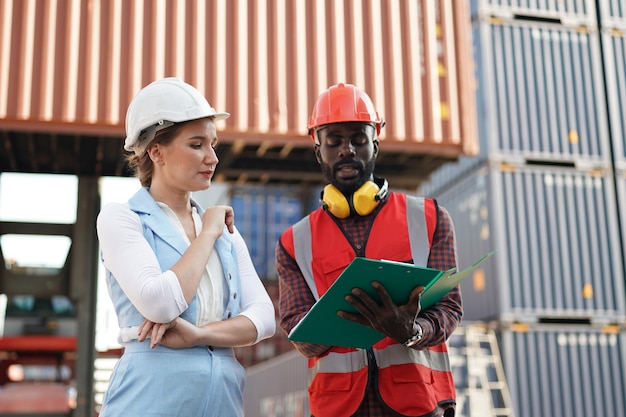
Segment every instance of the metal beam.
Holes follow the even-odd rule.
[[[72,260],[70,278],[70,296],[77,306],[77,319],[78,323],[76,369],[77,407],[73,413],[73,417],[92,417],[94,413],[94,386],[95,334],[98,257],[98,244],[95,226],[100,207],[100,200],[98,178],[79,176],[77,217],[72,245]]]

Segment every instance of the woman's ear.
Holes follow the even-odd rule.
[[[151,144],[146,150],[147,153],[150,158],[154,164],[159,165],[163,165],[163,157],[161,147],[157,144]]]

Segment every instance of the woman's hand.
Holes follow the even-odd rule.
[[[219,205],[217,206],[213,206],[206,209],[202,216],[203,231],[206,231],[214,234],[218,237],[220,237],[223,231],[224,226],[225,224],[231,234],[234,232],[234,212],[231,206],[225,206]]]
[[[179,317],[168,323],[154,323],[146,319],[139,328],[139,341],[142,342],[150,335],[150,345],[152,348],[159,344],[172,348],[184,348],[197,345],[200,335],[199,329],[188,321]]]

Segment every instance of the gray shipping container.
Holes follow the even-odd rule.
[[[462,179],[467,173],[488,162],[547,163],[556,162],[579,167],[609,167],[611,163],[611,152],[599,35],[598,31],[586,32],[576,28],[520,21],[484,20],[475,21],[473,37],[477,85],[477,107],[480,150],[479,155],[470,157],[460,156],[457,162],[445,164],[432,174],[427,182],[420,186],[420,194],[428,196],[439,192],[453,181]],[[615,45],[621,45],[622,49],[614,51],[614,71],[609,74],[612,78],[607,80],[612,102],[613,124],[618,123],[612,136],[623,141],[622,128],[624,101],[623,92],[624,62],[623,39],[614,38]]]
[[[617,27],[626,28],[626,2],[623,0],[598,0],[598,4],[600,19],[600,26],[607,28]]]
[[[602,329],[589,326],[550,326],[545,325],[527,328],[502,330],[500,348],[503,359],[506,376],[514,406],[516,417],[557,416],[579,417],[602,416],[626,416],[626,334],[613,327]]]
[[[615,167],[619,169],[626,169],[626,27],[624,30],[614,29],[603,29],[602,34],[603,56],[605,68],[606,89],[608,96],[608,110],[610,125]]]
[[[465,267],[485,253],[494,249],[498,251],[474,276],[466,278],[461,284],[466,320],[526,321],[530,322],[567,319],[587,323],[623,322],[625,311],[624,275],[617,218],[615,192],[611,171],[584,171],[571,168],[540,166],[512,166],[503,164],[483,167],[466,176],[464,180],[452,185],[436,197],[440,205],[448,209],[455,223],[460,266]]]
[[[480,144],[480,153],[493,159],[522,162],[531,161],[555,161],[578,164],[609,166],[611,159],[602,64],[599,33],[578,28],[516,20],[512,21],[489,20],[477,22],[474,30],[475,56],[478,84],[477,97]]]
[[[556,22],[581,25],[592,26],[596,26],[596,9],[595,0],[546,0],[542,1],[534,0],[471,0],[471,12],[473,17],[496,16],[507,18],[513,18],[516,16],[530,16],[552,20]]]

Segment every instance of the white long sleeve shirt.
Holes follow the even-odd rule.
[[[188,308],[178,279],[172,270],[162,271],[155,254],[143,235],[141,219],[126,204],[112,203],[104,206],[98,217],[97,226],[104,266],[113,274],[126,295],[143,316],[154,322],[168,322],[179,316]],[[250,319],[257,329],[257,342],[272,336],[275,331],[276,322],[273,304],[255,270],[245,242],[239,232],[235,229],[233,239],[241,282],[241,314]],[[198,289],[199,311],[196,326],[222,319],[223,271],[216,250],[212,252]],[[165,204],[158,204],[188,244],[189,242],[177,217]],[[193,217],[197,234],[202,229],[201,217],[194,208]],[[131,335],[137,335],[134,330],[120,329],[120,340],[124,342]]]

